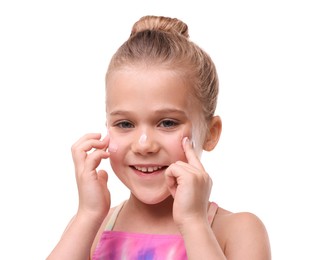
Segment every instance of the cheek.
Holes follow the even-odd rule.
[[[114,140],[113,138],[112,143],[110,139],[110,144],[108,150],[110,152],[110,156],[109,159],[111,167],[114,173],[119,179],[123,178],[123,168],[124,166],[123,159],[125,156],[125,149],[123,146],[123,142],[119,141],[119,139]]]
[[[162,146],[166,148],[166,149],[171,155],[173,160],[177,160],[186,161],[185,153],[183,149],[183,145],[182,142],[184,137],[192,138],[189,132],[184,130],[183,131],[170,135],[164,135],[160,137],[161,143],[162,141]]]
[[[111,154],[120,153],[118,152],[122,151],[125,145],[125,143],[122,138],[115,133],[109,129],[108,130],[108,134],[110,138],[108,150]]]
[[[125,151],[126,143],[124,139],[115,135],[113,131],[108,130],[108,133],[110,137],[110,140],[108,150],[110,153],[110,160],[113,170],[118,164],[119,161],[120,163],[120,159],[123,158],[123,154]]]

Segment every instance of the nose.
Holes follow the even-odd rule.
[[[153,131],[140,131],[133,140],[132,147],[133,152],[138,154],[145,155],[151,154],[155,153],[159,151],[159,144],[157,139]]]

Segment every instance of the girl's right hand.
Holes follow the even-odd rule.
[[[97,169],[102,159],[106,159],[111,155],[106,151],[109,145],[109,137],[107,136],[101,141],[101,133],[91,133],[83,136],[72,146],[72,155],[75,167],[76,182],[77,182],[79,197],[79,201],[78,214],[86,214],[100,219],[104,219],[110,208],[110,193],[107,187],[108,175],[106,171]]]

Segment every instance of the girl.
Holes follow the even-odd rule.
[[[266,260],[271,258],[268,236],[265,227],[257,217],[250,213],[232,213],[209,201],[212,185],[212,181],[200,161],[201,152],[213,150],[219,139],[222,127],[221,119],[214,114],[218,95],[218,79],[215,67],[208,54],[188,39],[188,26],[180,20],[165,17],[145,16],[134,24],[130,37],[117,51],[110,62],[106,76],[106,107],[108,135],[102,139],[100,134],[86,134],[72,146],[72,151],[79,194],[79,204],[77,213],[71,221],[57,245],[48,258],[60,260],[93,259],[198,259]],[[97,169],[102,159],[109,159],[114,172],[130,191],[130,198],[117,207],[110,209],[110,195],[107,185],[108,176],[106,171]]]

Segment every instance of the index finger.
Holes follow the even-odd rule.
[[[203,169],[203,166],[194,150],[192,143],[188,137],[184,137],[182,142],[183,148],[184,151],[187,159],[187,162],[191,165],[195,167]]]

